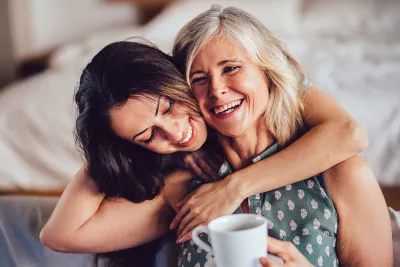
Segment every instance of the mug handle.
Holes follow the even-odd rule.
[[[192,238],[195,244],[209,253],[213,253],[211,246],[208,245],[199,238],[199,232],[203,232],[208,234],[206,235],[210,235],[210,233],[208,227],[201,225],[200,225],[193,230],[192,234]]]

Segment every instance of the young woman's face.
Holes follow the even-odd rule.
[[[267,78],[263,71],[252,59],[249,53],[237,45],[230,39],[223,36],[217,36],[209,41],[209,42],[199,53],[195,58],[191,67],[190,76],[190,80],[191,86],[207,124],[208,124],[225,136],[236,137],[240,136],[247,132],[251,127],[257,127],[262,121],[262,117],[266,110],[269,97],[268,84]]]
[[[113,108],[110,112],[111,122],[111,127],[118,136],[157,153],[166,154],[182,151],[192,152],[198,150],[204,143],[207,137],[207,130],[204,121],[201,117],[192,117],[188,115],[185,108],[181,105],[172,101],[168,98],[151,95],[144,95],[135,98],[131,98],[122,106]]]

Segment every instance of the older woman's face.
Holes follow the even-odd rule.
[[[190,74],[190,83],[205,119],[208,124],[225,136],[238,137],[244,134],[252,127],[257,127],[262,121],[262,117],[266,110],[269,97],[267,78],[263,71],[253,60],[248,52],[237,45],[229,38],[222,36],[217,36],[209,41],[209,43],[199,53],[195,58],[191,67]]]
[[[111,120],[111,127],[118,136],[157,153],[166,154],[182,151],[192,152],[200,148],[204,143],[207,137],[207,130],[203,119],[190,117],[185,111],[184,107],[177,103],[173,103],[169,98],[150,95],[147,95],[136,98],[131,98],[122,106],[113,108],[110,112]]]

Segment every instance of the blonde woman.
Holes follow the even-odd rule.
[[[298,61],[289,54],[282,43],[264,26],[251,15],[239,9],[231,7],[224,9],[219,6],[214,7],[193,19],[179,32],[174,46],[173,55],[191,87],[207,124],[218,132],[218,137],[227,160],[220,169],[219,176],[223,177],[275,154],[297,138],[304,126],[303,112],[305,95],[310,91],[306,73]],[[308,179],[266,192],[253,195],[248,194],[235,213],[256,213],[269,219],[269,235],[292,243],[314,266],[336,266],[340,263],[347,266],[392,266],[391,234],[389,217],[384,199],[375,178],[365,161],[359,157],[353,157]],[[199,223],[199,215],[211,205],[223,204],[226,195],[218,182],[202,188],[189,195],[177,216],[178,221],[183,217],[186,230]],[[198,248],[190,241],[181,245],[179,266],[203,266],[211,256]],[[239,183],[246,184],[259,177],[243,178]],[[311,153],[302,153],[304,158],[313,157]],[[292,168],[289,164],[281,167],[283,171]],[[285,256],[284,261],[291,260]],[[207,235],[203,237],[207,243]]]
[[[84,70],[75,98],[78,108],[77,135],[87,163],[77,174],[67,187],[49,221],[41,232],[41,240],[49,247],[59,251],[102,253],[141,245],[167,234],[173,215],[180,210],[176,204],[186,193],[188,184],[202,181],[193,179],[193,174],[187,171],[173,171],[183,168],[174,157],[177,153],[197,151],[204,143],[208,133],[190,88],[172,62],[171,58],[155,48],[147,45],[131,42],[118,42],[105,47]],[[356,154],[366,146],[366,138],[355,121],[330,98],[314,87],[310,87],[308,96],[304,98],[304,109],[301,114],[310,131],[281,151],[266,159],[234,173],[212,184],[202,185],[196,192],[207,193],[213,197],[210,204],[213,208],[210,213],[201,213],[200,219],[185,225],[194,227],[215,217],[231,213],[248,197],[310,177]],[[170,152],[172,156],[161,156]],[[186,228],[187,234],[192,229]],[[339,180],[348,178],[340,176]],[[208,136],[209,142],[214,141]]]

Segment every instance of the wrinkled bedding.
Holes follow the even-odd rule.
[[[299,58],[311,75],[314,84],[326,91],[341,104],[359,121],[369,137],[369,148],[363,154],[381,184],[390,185],[400,185],[400,36],[396,30],[400,28],[400,2],[388,0],[382,1],[371,0],[363,1],[363,8],[359,8],[359,0],[347,1],[304,1],[298,0],[276,1],[243,1],[238,0],[228,3],[244,8],[257,16],[279,36],[283,38],[292,53]],[[184,23],[217,1],[200,1],[189,0],[176,4],[167,9],[151,23],[141,28],[124,28],[92,35],[79,42],[67,45],[58,51],[52,58],[49,70],[34,77],[13,83],[0,91],[0,191],[17,190],[62,190],[83,162],[75,148],[73,136],[74,114],[73,93],[79,79],[80,72],[93,56],[105,45],[111,42],[134,36],[145,36],[168,53],[171,49],[174,36]]]

